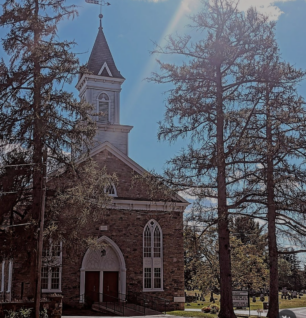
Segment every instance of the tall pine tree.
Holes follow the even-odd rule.
[[[272,318],[278,315],[278,252],[278,239],[277,234],[288,243],[294,240],[301,245],[305,244],[304,237],[306,230],[303,220],[305,216],[303,207],[305,203],[305,185],[306,132],[305,128],[306,118],[306,111],[303,99],[298,95],[296,86],[303,78],[305,73],[282,61],[277,50],[273,55],[266,55],[264,63],[258,67],[262,68],[262,78],[258,85],[253,88],[261,95],[261,100],[254,112],[249,124],[249,128],[244,135],[244,148],[240,150],[245,158],[245,176],[242,193],[237,196],[237,206],[242,204],[248,207],[248,212],[252,211],[252,217],[261,218],[267,222],[270,275],[270,292],[268,317]]]
[[[83,141],[90,140],[95,131],[95,126],[90,116],[92,108],[89,104],[77,101],[71,94],[65,90],[65,85],[70,84],[74,76],[80,71],[78,61],[75,55],[70,52],[75,42],[60,41],[57,32],[58,25],[64,19],[74,17],[77,13],[74,6],[67,6],[63,0],[19,0],[13,1],[7,0],[2,6],[0,25],[8,30],[6,37],[2,40],[3,47],[9,58],[8,64],[2,59],[0,63],[0,132],[3,143],[15,144],[27,151],[33,168],[31,181],[32,191],[31,213],[35,225],[32,232],[32,240],[36,239],[35,234],[39,225],[41,216],[44,170],[43,153],[48,148],[48,156],[60,164],[66,163],[71,160],[67,154],[73,146],[75,152],[79,150]],[[31,266],[31,287],[33,296],[38,294],[39,286],[36,248],[33,248]],[[37,318],[40,313],[36,312]]]
[[[245,177],[236,173],[243,160],[240,156],[244,133],[248,128],[249,121],[260,99],[259,92],[254,92],[253,87],[261,78],[259,65],[266,54],[273,54],[275,50],[274,24],[268,22],[266,17],[259,14],[252,8],[245,14],[238,11],[235,1],[227,0],[204,1],[204,10],[193,18],[195,26],[205,38],[191,44],[191,36],[171,38],[167,46],[156,50],[161,53],[182,55],[185,62],[179,66],[160,62],[162,74],[155,74],[152,79],[158,83],[173,83],[174,87],[170,92],[164,123],[160,125],[159,137],[171,141],[183,138],[188,139],[188,147],[182,153],[169,161],[169,170],[165,172],[169,183],[187,188],[197,197],[215,199],[217,203],[216,214],[216,221],[218,225],[218,235],[220,272],[221,306],[219,317],[226,318],[235,317],[232,300],[232,294],[229,292],[232,288],[229,225],[229,215],[235,196],[234,188]]]

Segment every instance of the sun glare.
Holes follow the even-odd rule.
[[[177,31],[179,26],[183,25],[179,23],[189,14],[192,14],[197,7],[201,2],[198,0],[182,0],[178,6],[171,19],[167,27],[157,43],[161,47],[165,45],[169,35],[173,34]],[[145,79],[150,76],[150,75],[155,68],[157,64],[155,60],[159,58],[159,54],[153,54],[149,59],[140,77],[136,82],[136,85],[129,96],[128,101],[130,111],[134,106],[136,101],[144,87],[146,83],[144,80]]]

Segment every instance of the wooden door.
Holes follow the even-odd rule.
[[[118,295],[118,272],[104,272],[103,281],[103,301],[117,301]]]
[[[94,302],[99,302],[99,288],[100,276],[100,272],[96,272],[92,271],[94,272],[85,272],[85,300],[87,304],[91,306]]]

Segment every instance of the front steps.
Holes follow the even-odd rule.
[[[160,312],[153,310],[149,308],[145,308],[142,306],[136,304],[121,302],[101,302],[97,303],[97,302],[92,305],[92,310],[105,313],[109,312],[110,313],[120,316],[139,316],[152,315],[156,315],[160,314]]]

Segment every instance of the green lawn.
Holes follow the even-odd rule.
[[[306,295],[302,295],[301,299],[297,298],[290,300],[281,299],[281,294],[279,294],[280,309],[287,308],[293,308],[306,307]],[[210,306],[212,304],[209,302],[210,296],[210,294],[209,294],[205,296],[205,302],[201,301],[199,301],[195,303],[185,303],[185,310],[187,310],[190,308],[194,309],[196,308],[200,309],[204,307]],[[263,309],[263,304],[257,296],[256,301],[256,303],[252,302],[252,298],[251,297],[250,302],[251,310]],[[220,296],[218,295],[214,295],[214,298],[217,299],[215,303],[216,305],[220,306]],[[195,294],[193,293],[195,292],[187,292],[187,295],[192,295],[191,293]],[[265,301],[268,302],[268,297],[265,297]]]
[[[200,312],[196,312],[180,311],[174,311],[170,312],[167,312],[167,314],[178,316],[185,317],[195,317],[210,318],[214,318],[218,316],[216,315],[214,315]]]
[[[196,312],[180,311],[173,311],[171,312],[167,312],[167,314],[184,317],[194,317],[211,318],[216,318],[217,316],[217,314],[214,315],[200,312]],[[248,316],[238,316],[241,317],[256,318],[259,316],[250,316],[246,315]]]

